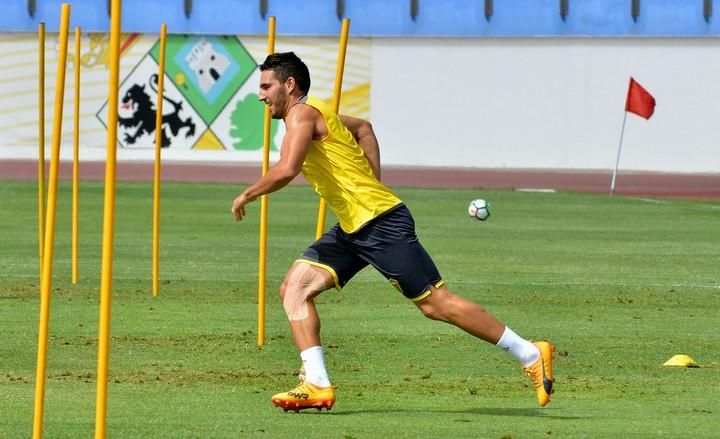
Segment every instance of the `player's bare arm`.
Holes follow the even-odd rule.
[[[297,105],[291,109],[285,119],[286,131],[281,147],[280,158],[277,163],[270,168],[266,174],[236,197],[231,210],[238,222],[245,216],[245,205],[258,197],[278,190],[284,187],[299,174],[306,155],[308,146],[314,135],[316,128],[316,121],[318,113],[313,109],[304,105]]]
[[[380,159],[379,144],[370,122],[366,120],[349,116],[339,115],[340,119],[348,128],[353,135],[366,156],[377,179],[381,180]]]

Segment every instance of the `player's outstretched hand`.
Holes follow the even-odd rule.
[[[235,199],[232,206],[231,211],[237,221],[241,221],[246,214],[245,211],[245,205],[248,201],[244,194],[239,194]]]

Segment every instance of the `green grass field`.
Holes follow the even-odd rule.
[[[526,338],[549,338],[557,346],[556,393],[549,407],[538,408],[528,378],[508,355],[449,326],[426,319],[376,272],[366,268],[342,292],[328,291],[318,299],[327,364],[339,397],[331,412],[284,413],[270,405],[270,394],[295,386],[299,363],[276,292],[285,271],[313,237],[317,198],[308,187],[293,186],[271,196],[268,276],[267,345],[257,348],[257,276],[259,203],[250,204],[248,220],[236,224],[229,211],[238,186],[164,183],[161,222],[161,289],[159,297],[151,297],[152,186],[148,183],[118,183],[117,198],[108,419],[109,438],[533,438],[538,437],[595,438],[717,437],[720,426],[720,337],[720,203],[716,201],[655,200],[574,193],[524,193],[509,191],[397,189],[415,216],[418,234],[452,289],[482,304]],[[90,438],[94,430],[103,186],[99,181],[81,183],[80,283],[70,282],[70,186],[60,185],[53,280],[44,428],[45,438]],[[30,182],[0,181],[0,438],[27,438],[32,430],[39,305],[36,184]],[[493,216],[484,223],[466,217],[467,201],[480,196],[493,203]],[[661,365],[674,354],[689,354],[701,368],[668,368]]]

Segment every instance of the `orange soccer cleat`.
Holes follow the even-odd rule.
[[[528,367],[524,368],[525,372],[531,379],[536,390],[537,400],[540,406],[546,406],[550,401],[550,396],[554,391],[553,386],[554,382],[552,362],[555,349],[549,342],[543,341],[533,343],[538,348],[540,355],[537,361]]]
[[[297,387],[289,391],[276,394],[272,398],[272,403],[286,411],[291,410],[298,412],[303,409],[316,408],[320,410],[325,407],[328,411],[333,407],[335,400],[335,392],[333,386],[325,387],[319,387],[303,380]]]

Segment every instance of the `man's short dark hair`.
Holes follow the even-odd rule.
[[[309,91],[311,82],[308,68],[304,62],[293,52],[285,52],[283,53],[275,53],[268,55],[264,62],[259,66],[261,71],[270,70],[274,72],[276,78],[283,84],[290,77],[295,78],[298,89],[305,94]]]

